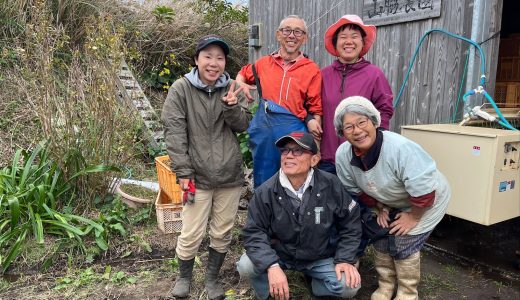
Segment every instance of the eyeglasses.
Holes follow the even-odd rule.
[[[302,30],[298,29],[283,28],[278,30],[285,36],[290,36],[292,32],[293,33],[295,37],[300,37],[307,33],[306,32]]]
[[[353,132],[355,127],[362,129],[366,127],[367,127],[369,119],[367,117],[359,119],[355,124],[345,124],[343,128],[343,131],[346,133],[351,133]]]
[[[311,153],[311,152],[307,150],[300,147],[298,148],[280,148],[280,151],[283,156],[285,156],[289,154],[289,152],[292,152],[292,155],[295,156],[301,156],[305,153]]]

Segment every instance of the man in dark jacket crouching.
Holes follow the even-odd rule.
[[[355,266],[357,249],[361,238],[361,227],[358,204],[353,201],[337,177],[314,168],[320,160],[317,146],[311,134],[300,132],[294,132],[279,139],[276,143],[281,153],[281,170],[255,190],[255,194],[249,205],[247,222],[243,230],[244,245],[246,252],[236,265],[241,277],[249,278],[258,300],[268,299],[269,295],[277,299],[289,299],[290,292],[288,282],[284,270],[289,269],[299,271],[311,279],[312,292],[317,299],[331,297],[352,298],[360,288],[361,278]]]

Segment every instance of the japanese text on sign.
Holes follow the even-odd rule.
[[[440,16],[441,6],[441,0],[364,0],[363,11],[363,21],[368,24],[379,25],[384,25],[411,21],[415,20],[431,18]]]

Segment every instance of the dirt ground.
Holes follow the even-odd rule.
[[[174,255],[176,234],[162,235],[157,231],[149,236],[149,243],[153,250],[151,254],[108,261],[102,261],[83,267],[72,276],[73,270],[69,270],[18,276],[5,276],[4,280],[12,281],[9,285],[3,284],[0,290],[0,299],[157,299],[169,299],[169,291],[175,278],[170,262]],[[460,261],[427,247],[422,253],[421,269],[422,275],[419,291],[421,299],[520,299],[520,273],[498,274],[466,261]],[[235,268],[235,264],[243,251],[239,238],[240,227],[245,218],[245,211],[240,211],[236,227],[233,231],[233,238],[231,248],[221,272],[221,281],[230,294],[227,299],[255,299],[247,282],[241,281]],[[377,278],[369,249],[368,254],[362,259],[360,270],[363,286],[355,299],[370,299],[370,294],[377,288]],[[196,264],[191,299],[207,299],[204,290],[204,266],[207,259],[208,241],[206,237],[199,253],[200,262]],[[304,284],[303,278],[298,273],[288,273],[292,299],[310,299],[310,295]],[[111,280],[101,278],[107,269],[107,265],[111,267]],[[122,280],[114,280],[116,272],[125,274]],[[94,275],[84,273],[88,266],[93,270]],[[73,279],[63,287],[64,277]],[[136,278],[135,282],[129,280],[125,278]]]

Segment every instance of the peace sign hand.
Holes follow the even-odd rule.
[[[239,102],[238,101],[237,95],[245,88],[242,86],[240,86],[237,90],[233,91],[235,89],[236,81],[233,81],[230,86],[229,90],[225,96],[223,97],[222,98],[222,102],[226,103],[225,104],[230,106],[235,105]]]

